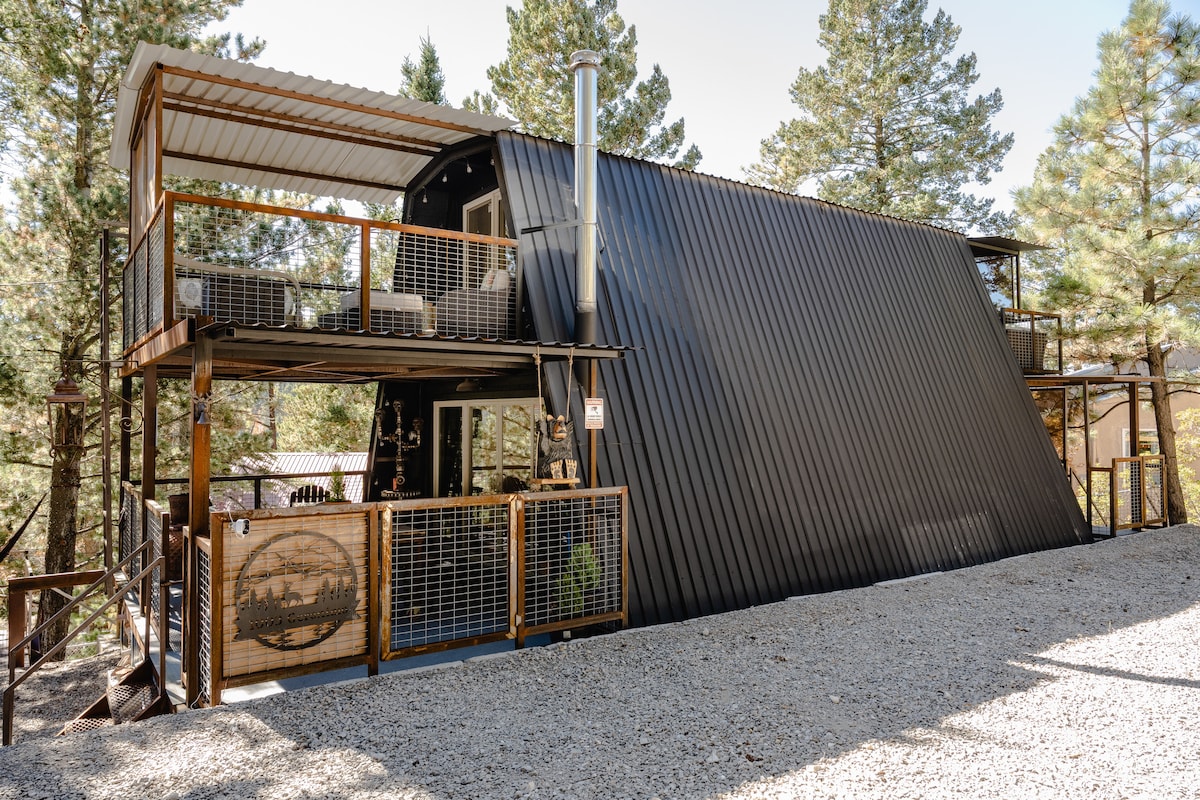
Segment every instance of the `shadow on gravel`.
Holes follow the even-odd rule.
[[[1200,529],[1184,527],[1114,541],[1021,557],[906,583],[799,598],[765,607],[523,652],[440,671],[389,675],[350,685],[316,688],[228,708],[142,723],[136,729],[0,751],[0,794],[27,797],[30,784],[50,797],[103,796],[62,778],[58,756],[85,753],[116,787],[126,758],[164,759],[154,770],[163,795],[176,786],[180,796],[485,798],[490,797],[709,797],[789,773],[877,740],[909,738],[940,727],[952,737],[955,714],[1056,679],[1033,668],[1045,666],[1188,688],[1200,687],[1196,680],[1067,662],[1044,653],[1055,645],[1102,635],[1183,612],[1200,600]],[[222,778],[179,783],[171,777],[192,775],[192,759],[207,760]],[[202,740],[220,742],[218,754],[194,752]]]

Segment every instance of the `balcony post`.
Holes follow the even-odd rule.
[[[360,227],[360,312],[361,316],[360,323],[362,330],[370,330],[371,256],[370,250],[371,246],[371,229],[369,223],[364,221]]]
[[[174,197],[172,193],[168,192],[163,195],[162,211],[163,215],[163,251],[162,255],[163,281],[163,299],[162,330],[167,331],[175,321],[174,290],[175,271],[173,263],[174,243]],[[147,252],[149,255],[149,244],[151,240],[147,238]],[[147,261],[148,269],[151,261],[148,256]],[[146,285],[149,286],[149,278]]]

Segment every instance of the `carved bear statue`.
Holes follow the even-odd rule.
[[[578,463],[574,457],[573,438],[573,422],[565,420],[562,415],[555,417],[548,414],[539,423],[540,432],[539,441],[540,456],[539,461],[539,477],[559,480],[576,478]]]

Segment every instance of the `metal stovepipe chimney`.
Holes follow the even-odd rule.
[[[597,90],[600,56],[596,51],[582,50],[571,54],[571,68],[575,74],[575,111],[576,115],[575,164],[575,199],[580,219],[576,264],[577,268],[577,281],[574,342],[590,344],[595,343],[597,327],[597,206],[596,183],[597,161]]]

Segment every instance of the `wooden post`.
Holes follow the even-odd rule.
[[[155,465],[157,449],[157,368],[153,365],[147,365],[143,372],[143,439],[141,475],[142,507],[137,517],[142,521],[135,546],[139,545],[147,540],[148,515],[145,510],[145,503],[154,500],[156,489],[156,472]],[[144,614],[149,615],[149,600],[150,578],[146,577],[143,582],[139,599]],[[131,573],[138,571],[138,564],[130,566]],[[142,563],[148,562],[150,558],[145,558]]]
[[[598,484],[597,445],[598,438],[596,429],[590,429],[588,433],[589,465],[589,488],[597,488]],[[598,363],[594,359],[589,362],[587,397],[596,397],[598,389]]]
[[[378,506],[373,506],[366,512],[368,525],[368,555],[367,573],[365,582],[368,595],[368,607],[367,634],[369,651],[368,656],[368,676],[378,675],[380,650],[380,600],[382,577],[380,570],[380,518],[383,513]]]
[[[28,617],[28,593],[24,590],[18,589],[10,585],[8,603],[8,637],[7,641],[10,648],[24,639],[26,635],[26,625]],[[14,675],[14,668],[25,668],[25,650],[23,648],[17,651],[8,650],[9,661],[8,665],[10,683]]]
[[[1083,416],[1084,422],[1084,445],[1086,492],[1087,496],[1086,500],[1087,520],[1090,529],[1094,526],[1092,500],[1093,487],[1092,474],[1093,465],[1091,441],[1090,414],[1090,398],[1088,381],[1084,380],[1082,387]],[[1110,518],[1112,512],[1110,506]]]
[[[100,373],[101,437],[102,506],[103,510],[104,566],[107,573],[114,566],[113,550],[111,440],[110,405],[111,380],[109,305],[110,230],[106,226],[102,231],[100,245],[100,278],[99,287],[102,322],[100,333]],[[105,587],[107,595],[111,596],[116,586],[111,577]]]
[[[360,232],[360,323],[362,330],[370,330],[370,296],[371,284],[370,225],[364,222],[361,226]]]
[[[526,519],[526,503],[523,495],[515,495],[510,508],[510,544],[515,560],[515,570],[509,573],[515,575],[514,613],[512,619],[516,629],[515,648],[520,649],[525,647],[526,613],[526,597],[525,593],[526,577],[526,543],[525,539]]]
[[[198,333],[193,351],[192,388],[191,461],[189,479],[189,523],[190,535],[186,562],[185,589],[185,601],[184,661],[186,677],[186,702],[190,707],[199,698],[199,592],[195,538],[210,536],[209,503],[211,471],[211,440],[208,410],[212,389],[212,340],[204,335]],[[218,567],[214,562],[210,571],[215,573]]]
[[[1130,449],[1129,456],[1134,457],[1140,455],[1140,438],[1139,399],[1138,384],[1136,380],[1131,380],[1129,386],[1129,401],[1130,405],[1129,418],[1129,445]]]

